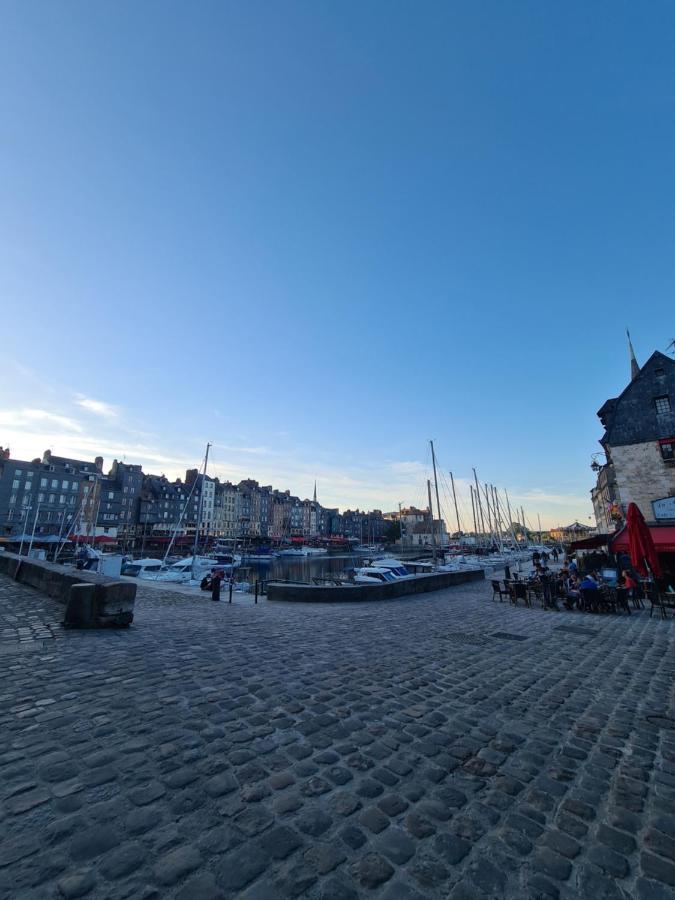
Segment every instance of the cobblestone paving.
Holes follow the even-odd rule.
[[[55,622],[60,609],[31,590],[2,579],[0,588],[0,896],[15,898],[211,898],[347,900],[351,898],[632,898],[662,900],[675,895],[675,623],[634,613],[630,618],[518,609],[492,601],[489,584],[475,584],[425,596],[374,605],[304,606],[221,602],[141,589],[135,625],[127,631],[65,632]]]

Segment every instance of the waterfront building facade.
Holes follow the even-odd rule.
[[[355,541],[381,542],[388,523],[381,511],[340,510],[322,506],[316,498],[303,500],[287,491],[280,491],[251,479],[234,484],[204,475],[196,469],[187,470],[184,479],[169,480],[166,476],[144,473],[140,465],[114,460],[108,474],[104,473],[102,456],[90,461],[54,456],[49,450],[31,462],[12,459],[9,449],[0,448],[0,537],[8,539],[35,531],[36,538],[75,535],[85,540],[116,540],[123,546],[145,546],[146,541],[156,539],[166,542],[176,537],[184,544],[198,531],[201,540],[222,539],[258,542],[282,542],[294,539],[321,540],[348,537]]]

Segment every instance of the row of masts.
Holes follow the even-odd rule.
[[[517,547],[522,539],[515,533],[518,525],[523,537],[529,534],[523,507],[515,508],[516,515],[520,518],[519,522],[514,523],[508,491],[504,490],[502,499],[496,486],[488,483],[480,484],[475,467],[473,470],[473,484],[469,485],[470,491],[474,538],[478,547],[498,547],[501,552],[506,544]],[[428,506],[431,520],[431,534],[434,557],[442,546],[442,531],[444,520],[441,508],[439,492],[437,463],[433,440],[429,440],[430,445],[438,527],[434,522],[431,479],[427,479]],[[453,472],[449,472],[458,537],[465,533],[462,528]],[[541,521],[538,513],[539,540],[541,544]],[[437,527],[441,530],[441,534],[437,536]],[[401,540],[403,543],[403,533],[401,529]]]

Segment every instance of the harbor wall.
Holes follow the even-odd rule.
[[[378,584],[320,585],[269,581],[267,585],[267,599],[271,601],[314,602],[322,603],[376,601],[394,599],[405,596],[440,590],[460,584],[484,579],[485,575],[483,569],[460,572],[446,572],[415,576],[411,578],[398,581]]]
[[[92,599],[91,624],[101,628],[108,625],[127,625],[132,623],[136,593],[136,584],[130,581],[122,581],[83,570],[67,569],[59,565],[45,562],[3,551],[0,555],[0,574],[20,583],[33,587],[65,606],[71,600],[71,588],[82,585],[88,585],[93,589],[89,594]]]

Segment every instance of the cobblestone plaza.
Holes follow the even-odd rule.
[[[212,898],[349,900],[353,898],[567,898],[664,900],[675,896],[675,623],[641,613],[619,617],[525,609],[493,601],[489,581],[380,604],[309,606],[243,601],[213,603],[207,598],[140,588],[133,627],[118,631],[63,631],[58,622],[62,609],[33,590],[0,580],[0,897],[7,898]]]

